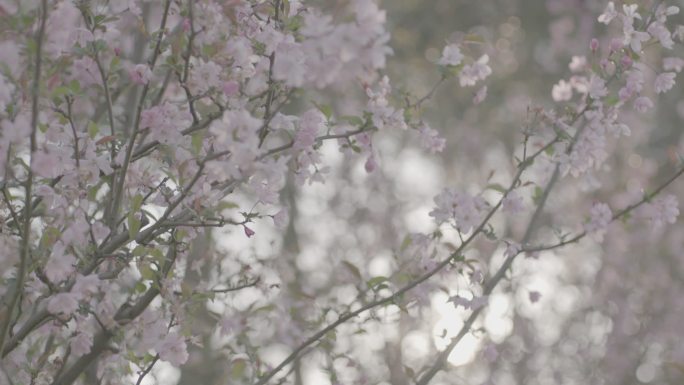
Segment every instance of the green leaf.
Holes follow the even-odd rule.
[[[496,183],[494,183],[486,186],[486,189],[491,189],[501,193],[505,193],[507,190],[505,187],[500,184]]]
[[[147,287],[144,283],[140,282],[138,282],[135,287],[134,290],[135,293],[138,294],[144,293],[147,289]]]
[[[388,281],[388,278],[384,276],[376,276],[367,281],[367,285],[372,289],[374,290],[378,290],[381,288],[380,285],[385,282]]]
[[[51,98],[56,99],[58,99],[66,95],[69,95],[71,92],[70,88],[64,85],[55,88],[51,93]]]
[[[148,254],[148,251],[146,247],[142,245],[137,245],[133,250],[132,252],[133,256],[142,256]]]
[[[327,120],[330,120],[333,111],[331,106],[329,105],[323,104],[319,104],[315,102],[312,103],[323,113]]]
[[[615,106],[620,100],[618,96],[616,95],[610,95],[604,99],[604,103],[609,106]]]
[[[69,87],[70,91],[74,94],[79,94],[81,90],[80,83],[75,79],[69,83]]]
[[[157,263],[161,265],[165,258],[161,250],[157,249],[148,249],[148,251],[153,258]]]
[[[115,55],[110,62],[109,68],[110,72],[114,72],[117,71],[120,65],[121,61],[120,57]]]
[[[90,121],[88,124],[87,128],[88,134],[91,139],[94,139],[97,135],[99,133],[99,129],[98,125],[94,121]]]
[[[364,122],[364,121],[361,117],[357,116],[350,115],[340,116],[339,119],[341,121],[345,121],[353,125],[358,126],[362,126]]]
[[[156,277],[156,271],[151,268],[148,264],[145,264],[139,267],[139,268],[141,275],[144,280],[154,281]]]
[[[538,204],[543,194],[543,190],[541,187],[537,186],[536,186],[534,191],[532,199],[535,204]]]
[[[129,234],[130,239],[135,239],[140,229],[141,225],[141,221],[135,217],[134,212],[130,212],[127,217],[128,228]]]
[[[356,266],[349,262],[343,259],[342,264],[344,264],[346,268],[347,267],[358,280],[361,280],[362,278],[361,272],[360,271]]]
[[[243,359],[238,359],[233,361],[231,368],[231,376],[233,379],[237,379],[242,378],[245,372],[246,368],[247,365],[245,360]]]
[[[196,132],[198,133],[194,133],[191,137],[191,146],[194,155],[198,155],[201,151],[204,137],[203,133],[202,133]]]
[[[233,202],[229,201],[221,201],[218,205],[218,207],[216,207],[220,210],[232,209],[239,208],[239,205]]]
[[[404,251],[411,245],[412,241],[411,237],[408,235],[407,234],[404,238],[400,247],[400,251]]]
[[[136,212],[140,210],[143,200],[143,196],[141,194],[137,194],[132,198],[131,203],[131,211],[132,211]]]
[[[463,39],[464,42],[471,43],[484,43],[485,41],[483,37],[477,34],[467,34]]]

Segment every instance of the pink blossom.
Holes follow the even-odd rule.
[[[387,98],[391,91],[391,85],[387,76],[383,76],[382,80],[378,83],[377,92],[370,87],[365,87],[366,93],[369,98],[367,105],[368,111],[372,113],[373,124],[379,129],[386,127],[402,129],[406,129],[407,125],[403,117],[404,109],[396,109],[391,106]]]
[[[54,295],[50,298],[48,302],[47,309],[50,313],[55,314],[63,314],[68,316],[72,314],[78,307],[79,303],[78,302],[77,294],[71,293],[59,293]]]
[[[676,73],[672,72],[667,72],[659,74],[656,78],[655,83],[655,93],[663,93],[669,90],[675,85],[675,81]]]
[[[138,64],[133,66],[128,70],[128,74],[132,82],[142,85],[147,84],[150,80],[152,76],[152,72],[149,67],[145,64]]]
[[[674,45],[674,41],[672,40],[671,33],[665,26],[663,23],[655,22],[650,24],[647,30],[650,35],[657,39],[664,48],[668,49],[672,49]]]
[[[609,206],[604,203],[596,202],[591,208],[589,214],[589,221],[585,223],[584,228],[587,233],[593,233],[598,241],[602,240],[604,231],[612,221],[613,214]]]
[[[428,149],[431,153],[435,153],[440,152],[444,149],[446,141],[445,139],[439,136],[439,132],[429,127],[427,124],[423,123],[418,129],[420,134],[422,145],[425,149]]]
[[[275,62],[273,69],[273,76],[276,80],[283,81],[289,86],[298,87],[303,85],[307,69],[304,59],[306,56],[300,43],[295,42],[293,37],[289,35],[278,46],[276,50],[276,55],[278,59]]]
[[[436,219],[438,224],[449,222],[461,232],[466,233],[470,231],[474,226],[478,225],[489,206],[482,197],[474,197],[454,189],[446,189],[433,199],[437,207],[428,214]]]
[[[552,89],[552,99],[557,102],[568,101],[572,98],[573,93],[571,84],[564,80],[560,80],[558,84],[554,85]]]
[[[194,93],[204,93],[213,87],[217,87],[222,83],[220,78],[222,67],[212,61],[198,60],[190,74],[189,85]]]
[[[152,107],[142,112],[140,122],[141,128],[149,128],[152,137],[161,142],[167,144],[177,141],[181,136],[180,131],[184,123],[184,118],[177,106],[171,103],[165,103],[161,105]]]
[[[590,97],[594,99],[599,99],[604,97],[609,93],[605,85],[605,81],[596,75],[592,75],[589,80],[588,91]]]
[[[491,68],[488,66],[489,56],[485,54],[480,57],[477,61],[469,65],[465,65],[459,74],[459,80],[461,86],[471,86],[475,85],[478,81],[486,79],[492,72]]]
[[[598,22],[608,25],[614,18],[618,16],[618,13],[615,8],[613,1],[610,1],[607,5],[604,11],[598,18]]]
[[[283,229],[287,227],[289,220],[289,214],[287,209],[283,208],[274,215],[273,216],[274,225],[279,229]]]
[[[161,360],[166,361],[175,366],[179,366],[185,363],[189,357],[186,344],[184,337],[176,332],[171,332],[161,341],[155,346],[155,349],[158,353]]]
[[[244,232],[247,237],[250,238],[255,235],[255,232],[247,226],[245,225],[243,225],[244,229]]]
[[[101,83],[99,72],[96,62],[88,56],[85,56],[81,58],[74,61],[72,67],[72,76],[75,80],[79,81],[80,85],[84,88],[88,86]]]
[[[524,210],[524,205],[523,198],[519,195],[517,191],[513,190],[508,193],[502,200],[502,208],[504,212],[512,214],[518,214]]]
[[[76,334],[76,336],[72,338],[70,342],[71,352],[75,357],[80,357],[90,352],[92,347],[93,341],[93,335],[87,331],[81,330]]]
[[[222,90],[226,96],[230,97],[231,96],[237,95],[239,91],[239,83],[233,80],[231,80],[223,83]]]
[[[301,150],[313,146],[318,133],[324,129],[325,123],[325,116],[319,111],[315,109],[311,109],[304,113],[299,121],[299,128],[296,133],[293,148],[296,150]]]
[[[643,113],[653,108],[654,106],[653,102],[648,97],[642,96],[637,98],[636,98],[633,104],[634,109],[639,112]]]
[[[669,57],[663,59],[663,69],[666,71],[674,71],[678,73],[679,72],[684,68],[684,59],[683,59],[676,57]]]
[[[440,65],[449,65],[456,66],[460,64],[463,59],[463,56],[460,50],[460,47],[456,44],[450,44],[445,46],[442,52],[442,57],[436,62]]]
[[[98,292],[101,281],[97,275],[98,274],[92,274],[85,276],[79,274],[73,287],[71,292],[83,297],[90,296]]]
[[[623,45],[630,46],[632,50],[636,53],[640,53],[642,48],[642,44],[650,39],[649,33],[636,30],[630,24],[624,26],[624,32]]]
[[[573,72],[580,72],[584,70],[587,65],[587,61],[586,57],[582,56],[573,56],[571,61],[569,64],[569,69]]]
[[[58,283],[64,280],[75,270],[74,266],[77,261],[75,257],[65,253],[65,248],[61,242],[55,245],[48,261],[45,267],[45,275],[54,283]]]
[[[630,26],[634,19],[642,19],[641,15],[637,12],[639,5],[637,4],[623,4],[623,9],[625,22],[629,22]]]
[[[640,208],[638,212],[640,216],[652,222],[655,227],[661,227],[667,223],[674,224],[676,221],[679,214],[678,201],[674,195],[669,194],[667,195],[657,197],[650,202],[643,204]]]
[[[477,105],[484,101],[487,95],[487,86],[483,86],[483,87],[479,89],[473,98],[473,104]]]

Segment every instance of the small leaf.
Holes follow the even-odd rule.
[[[342,264],[344,264],[346,268],[347,267],[358,280],[361,280],[362,278],[361,272],[360,271],[356,266],[349,262],[343,259]]]
[[[404,238],[400,247],[400,251],[403,252],[410,246],[412,242],[412,238],[408,235],[407,234]]]
[[[142,282],[138,282],[135,286],[134,291],[136,294],[140,294],[143,293],[147,290],[147,286],[143,283]]]
[[[379,289],[379,285],[388,280],[388,278],[384,276],[376,276],[367,281],[367,285],[372,289],[374,290],[378,290]]]
[[[231,376],[233,379],[237,379],[242,378],[245,372],[246,368],[246,361],[242,359],[237,359],[235,360],[234,360],[231,366]]]
[[[239,208],[239,205],[233,202],[229,201],[221,201],[218,205],[218,207],[216,207],[220,210],[232,209]]]
[[[137,218],[133,212],[130,212],[127,217],[129,235],[130,239],[135,239],[140,229],[141,225],[141,221]]]
[[[499,192],[503,194],[504,193],[506,192],[506,188],[500,184],[496,183],[494,183],[486,186],[486,189],[491,189]]]
[[[464,42],[473,43],[478,43],[480,44],[485,42],[484,38],[481,36],[477,34],[467,34],[463,39]]]
[[[76,80],[74,79],[69,83],[69,87],[70,91],[74,94],[79,94],[81,89],[80,87],[80,83]]]
[[[315,102],[313,104],[318,108],[321,113],[323,113],[327,120],[329,120],[332,115],[332,107],[328,105],[324,104],[319,104]]]
[[[136,212],[140,210],[142,204],[143,198],[143,196],[141,194],[137,194],[132,198],[131,203],[131,211],[132,211]]]
[[[142,256],[148,254],[148,251],[146,247],[142,245],[137,245],[133,250],[132,252],[133,256]]]
[[[154,281],[156,277],[156,272],[147,264],[145,264],[139,267],[139,268],[141,275],[144,280]]]
[[[543,190],[541,187],[537,186],[536,185],[532,198],[535,204],[538,204],[543,194]]]
[[[87,126],[87,128],[88,134],[91,139],[94,139],[97,135],[99,132],[99,128],[97,124],[95,122],[91,121],[90,121]]]
[[[345,121],[353,125],[357,126],[361,126],[364,122],[362,118],[358,116],[348,115],[339,118],[340,121]]]

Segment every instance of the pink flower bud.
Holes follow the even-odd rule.
[[[624,55],[621,59],[620,63],[623,69],[628,69],[633,65],[633,61],[631,57],[628,55]]]
[[[251,238],[255,233],[254,231],[245,225],[244,228],[245,235],[249,238]]]
[[[590,50],[595,53],[597,51],[599,47],[599,43],[598,39],[594,38],[590,41]]]
[[[377,166],[377,164],[373,155],[371,155],[367,160],[365,164],[365,169],[368,173],[372,173],[375,169]]]
[[[190,31],[191,27],[191,24],[189,19],[187,18],[183,20],[183,24],[182,25],[184,32],[186,32]]]

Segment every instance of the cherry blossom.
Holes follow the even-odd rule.
[[[572,97],[573,93],[572,92],[572,85],[564,80],[560,80],[558,84],[554,85],[552,89],[552,97],[554,101],[558,102],[565,101],[569,101]]]
[[[178,366],[184,364],[187,360],[189,356],[185,340],[181,335],[176,332],[172,332],[156,345],[155,349],[158,353],[161,360],[167,361],[173,365]]]
[[[134,83],[143,85],[149,83],[152,76],[152,72],[148,66],[144,64],[138,64],[131,67],[128,72],[129,76]]]
[[[479,81],[486,79],[492,72],[491,68],[488,65],[489,60],[489,56],[485,54],[472,64],[465,65],[459,74],[460,86],[473,86]]]
[[[607,25],[608,24],[614,19],[618,16],[618,12],[616,11],[614,1],[609,1],[604,11],[598,18],[598,22],[602,23]]]
[[[663,93],[668,91],[675,85],[675,81],[676,73],[672,72],[665,72],[660,74],[656,77],[654,86],[656,93]]]
[[[445,46],[442,52],[442,55],[437,64],[444,65],[450,65],[455,66],[459,65],[462,61],[464,57],[461,52],[460,47],[456,44],[450,44]]]

